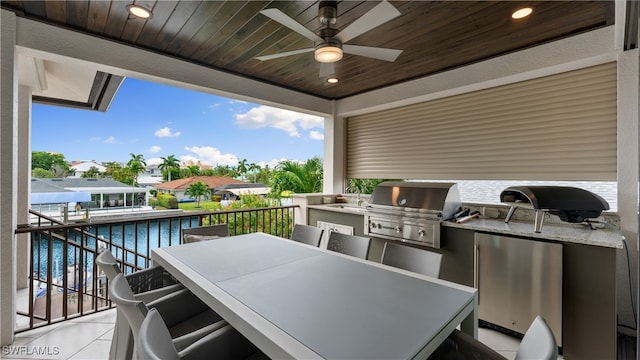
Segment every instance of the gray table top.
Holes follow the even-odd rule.
[[[230,295],[228,302],[239,302],[245,307],[309,349],[319,357],[333,359],[403,359],[416,357],[434,338],[440,341],[460,322],[461,316],[467,316],[469,311],[473,311],[475,290],[418,275],[414,276],[385,266],[258,233],[159,249],[154,255],[161,265],[186,266],[186,270],[200,276],[192,285],[197,287],[206,281]],[[218,311],[219,301],[214,301],[214,310]]]

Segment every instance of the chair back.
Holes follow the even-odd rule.
[[[320,228],[303,224],[295,224],[293,228],[291,236],[291,240],[307,244],[313,246],[318,247],[320,243],[324,230]]]
[[[430,251],[388,242],[384,246],[382,257],[382,263],[388,265],[410,271],[433,277],[439,277],[441,264],[442,254]]]
[[[523,338],[518,349],[515,359],[518,360],[556,360],[558,357],[558,349],[554,334],[544,319],[538,315],[534,320],[528,329]]]
[[[118,311],[124,315],[128,322],[134,337],[134,344],[138,344],[138,334],[142,323],[148,311],[147,306],[142,301],[136,300],[132,291],[126,279],[123,274],[118,274],[114,279],[110,281],[109,294],[112,301],[116,304]]]
[[[228,224],[224,223],[225,224],[220,224],[182,229],[182,237],[184,243],[188,243],[200,241],[209,240],[221,237],[225,237],[229,236]]]
[[[367,259],[371,240],[370,238],[366,237],[344,234],[336,232],[331,232],[328,240],[327,249],[341,253],[364,259]]]
[[[158,311],[154,309],[150,309],[147,315],[141,325],[139,332],[139,339],[137,347],[137,352],[139,360],[179,360],[180,358],[176,349],[173,344],[171,335],[167,327]]]
[[[118,265],[116,259],[110,251],[105,249],[99,253],[95,260],[96,265],[97,265],[103,270],[106,275],[109,282],[113,281],[113,280],[117,275],[122,273],[122,271]]]

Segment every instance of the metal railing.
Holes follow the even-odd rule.
[[[273,207],[210,212],[206,211],[173,213],[161,215],[139,215],[134,218],[105,221],[78,222],[71,224],[65,224],[56,219],[31,210],[29,214],[37,219],[30,224],[19,225],[15,234],[29,234],[30,248],[29,267],[31,276],[28,288],[18,302],[18,325],[16,333],[109,309],[113,306],[106,292],[106,278],[94,263],[95,256],[104,248],[109,249],[121,263],[123,272],[128,273],[149,267],[151,262],[151,249],[182,244],[181,229],[212,224],[228,223],[230,236],[258,232],[263,232],[289,239],[294,222],[296,206],[278,206]]]

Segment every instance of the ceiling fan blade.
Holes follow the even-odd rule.
[[[345,44],[343,47],[343,52],[349,54],[367,57],[385,61],[394,62],[403,50],[384,48],[364,46],[353,45],[349,45]]]
[[[323,40],[317,35],[278,9],[276,8],[271,8],[259,11],[264,15],[281,24],[300,34],[309,39],[315,42],[322,42]]]
[[[335,68],[334,63],[320,63],[320,70],[319,77],[322,78],[327,77],[335,73]]]
[[[302,49],[285,52],[268,55],[260,56],[254,58],[260,60],[262,61],[275,59],[290,56],[305,53],[312,52],[316,49],[312,48],[304,48],[306,49]]]
[[[385,0],[356,20],[335,36],[339,40],[344,43],[402,14],[391,4]]]

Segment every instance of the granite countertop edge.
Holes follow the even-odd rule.
[[[462,223],[457,223],[449,221],[443,221],[441,226],[456,228],[466,229],[497,234],[510,235],[546,241],[554,241],[612,248],[624,248],[623,237],[620,232],[604,227],[599,227],[595,230],[591,229],[585,224],[544,224],[540,233],[535,233],[533,223],[511,221],[506,224],[503,219],[473,219]],[[342,208],[341,207],[322,205],[309,205],[308,208],[330,211],[360,215],[364,215],[364,208],[361,210],[354,210],[353,206]]]

